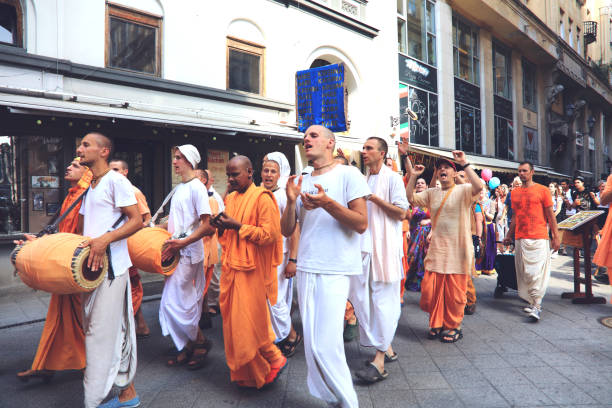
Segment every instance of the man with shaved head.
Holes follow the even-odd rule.
[[[343,331],[344,313],[348,296],[351,276],[362,274],[360,235],[367,229],[368,223],[366,198],[371,194],[364,176],[355,167],[338,164],[333,158],[335,138],[331,130],[319,125],[308,127],[304,135],[304,148],[307,159],[313,162],[314,172],[301,176],[294,184],[296,176],[291,176],[287,185],[287,205],[281,219],[283,236],[290,236],[295,229],[298,216],[301,230],[297,262],[297,291],[303,327],[305,352],[308,371],[307,381],[311,394],[333,405],[344,407],[358,407],[358,401],[344,352]]]
[[[136,336],[128,274],[128,268],[132,266],[127,247],[127,238],[143,227],[132,185],[126,178],[110,169],[108,161],[112,151],[112,143],[105,135],[95,132],[85,135],[76,151],[81,164],[89,167],[93,175],[90,188],[82,203],[80,210],[79,229],[83,235],[91,238],[82,245],[91,248],[87,266],[94,270],[101,269],[104,255],[108,255],[109,270],[103,281],[94,291],[84,294],[82,300],[83,308],[86,360],[84,379],[85,407],[136,407],[141,403],[132,383],[136,369]],[[99,405],[109,392],[113,384],[122,389],[121,394],[104,404]]]
[[[277,296],[277,267],[282,261],[282,242],[280,230],[280,215],[273,192],[253,184],[253,171],[251,162],[246,156],[236,156],[230,160],[226,168],[229,188],[225,211],[215,218],[213,223],[219,230],[220,242],[223,247],[222,268],[220,283],[220,308],[222,316],[226,359],[230,372],[231,380],[240,386],[260,388],[275,381],[288,362],[274,343],[275,335],[271,325],[268,304],[275,305]]]

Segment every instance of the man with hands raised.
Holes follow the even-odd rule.
[[[300,176],[296,185],[294,176],[290,177],[287,186],[287,204],[281,219],[282,234],[288,237],[293,233],[298,216],[301,230],[297,262],[297,290],[304,335],[304,343],[308,374],[308,384],[311,394],[331,404],[343,407],[358,407],[358,402],[344,353],[343,332],[343,320],[351,275],[362,275],[360,236],[367,228],[368,222],[366,200],[370,193],[366,180],[356,168],[337,164],[333,159],[335,140],[334,134],[328,129],[319,125],[313,125],[307,129],[304,135],[305,155],[315,169],[311,174]]]
[[[437,174],[442,188],[431,188],[419,193],[414,192],[415,181],[425,170],[423,165],[413,166],[406,156],[405,165],[409,178],[406,188],[407,197],[411,205],[428,208],[432,217],[432,238],[425,261],[425,273],[422,283],[422,291],[420,303],[421,309],[430,314],[428,339],[439,339],[443,342],[450,343],[458,341],[462,336],[461,325],[465,309],[467,284],[474,262],[474,253],[471,235],[470,206],[477,198],[482,188],[482,183],[466,159],[465,153],[461,151],[452,151],[453,159],[465,170],[469,183],[459,185],[455,185],[456,164],[445,158],[439,158],[436,163]],[[401,154],[406,155],[409,148],[407,138],[403,138],[398,147]]]

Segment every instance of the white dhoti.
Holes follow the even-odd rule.
[[[373,275],[371,269],[371,255],[362,253],[363,269],[363,274],[351,276],[349,299],[353,305],[359,323],[360,345],[367,347],[373,347],[382,352],[388,351],[396,331],[401,312],[400,295],[400,281],[392,282],[381,282],[373,281]]]
[[[527,301],[532,305],[540,305],[545,294],[550,276],[550,257],[551,253],[549,240],[543,239],[517,239],[515,242],[515,267],[516,271],[519,296]]]
[[[106,277],[97,289],[91,292],[83,295],[83,309],[86,357],[86,366],[84,376],[84,390],[85,408],[97,407],[108,394],[114,383],[117,387],[126,388],[132,381],[136,372],[137,360],[136,335],[135,330],[129,275],[127,271],[110,282]]]
[[[358,399],[354,389],[351,375],[346,361],[343,338],[344,313],[349,290],[349,276],[344,275],[297,272],[297,280],[298,298],[303,328],[305,354],[308,372],[307,377],[307,383],[311,394],[331,404],[337,404],[344,408],[358,407]]]
[[[293,291],[292,278],[287,279],[284,274],[285,268],[288,262],[289,253],[285,253],[282,264],[277,267],[278,292],[276,305],[271,306],[269,303],[271,321],[273,330],[276,336],[275,342],[277,343],[285,339],[289,335],[292,324],[291,315],[291,307],[293,296]]]
[[[166,278],[161,299],[159,313],[160,325],[164,336],[170,335],[177,349],[182,350],[190,340],[195,342],[199,329],[198,323],[202,313],[203,293],[205,285],[203,262],[191,263],[191,259],[182,255],[179,264],[173,274]]]
[[[210,307],[218,306],[219,302],[220,283],[221,267],[221,262],[217,262],[214,266],[212,277],[207,291],[207,306]],[[218,246],[218,259],[222,259],[222,251],[220,246]]]

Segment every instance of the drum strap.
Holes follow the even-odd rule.
[[[153,227],[155,224],[155,222],[158,217],[163,211],[163,209],[165,206],[170,200],[174,194],[176,190],[180,184],[179,184],[171,190],[169,194],[166,196],[161,205],[154,215],[153,216],[150,221],[149,226]]]
[[[58,212],[53,220],[38,233],[35,236],[39,238],[47,234],[53,234],[58,232],[58,226],[65,218],[83,199],[89,190],[89,187],[66,209],[66,211],[58,217],[57,216]]]

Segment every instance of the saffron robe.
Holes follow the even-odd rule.
[[[31,367],[32,371],[49,370],[56,370],[83,369],[85,365],[85,347],[82,317],[82,303],[80,294],[62,295],[52,294],[45,323],[34,360]],[[88,169],[75,187],[71,188],[63,202],[60,212],[62,215],[90,185],[92,174]],[[59,225],[59,232],[77,233],[77,231],[81,202],[75,206]]]
[[[218,238],[223,248],[219,303],[222,316],[226,358],[232,380],[248,386],[262,387],[271,367],[270,363],[283,357],[274,344],[275,336],[271,326],[267,301],[275,305],[277,294],[277,277],[276,268],[282,261],[282,239],[280,231],[280,215],[273,193],[263,188],[252,185],[243,193],[234,192],[227,196],[225,213],[243,224],[240,230],[225,230],[223,235]]]

